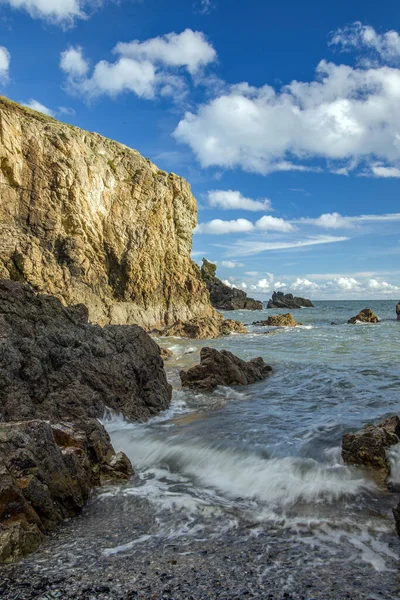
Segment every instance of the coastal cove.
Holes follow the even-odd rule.
[[[400,494],[382,489],[372,476],[359,468],[343,466],[340,456],[341,435],[400,411],[400,360],[395,351],[400,323],[395,320],[395,301],[315,301],[315,308],[296,311],[296,319],[305,325],[288,328],[248,327],[249,333],[204,341],[178,338],[156,338],[157,343],[175,353],[165,362],[168,378],[174,389],[171,408],[145,423],[128,423],[114,413],[104,422],[116,451],[123,450],[131,460],[137,474],[129,483],[98,489],[82,515],[63,524],[38,551],[19,564],[4,567],[5,599],[30,598],[32,590],[39,590],[39,597],[86,598],[259,598],[396,600],[399,596],[398,566],[400,541],[394,530],[392,510]],[[179,371],[197,364],[202,346],[229,350],[246,361],[259,355],[274,368],[271,378],[243,388],[218,388],[211,395],[180,388]],[[230,311],[224,315],[247,324],[283,311]],[[348,317],[358,313],[366,304],[380,317],[380,323],[347,325]],[[394,484],[399,470],[395,446],[390,452]]]

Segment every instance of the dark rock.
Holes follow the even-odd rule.
[[[267,308],[283,308],[296,309],[304,307],[314,307],[313,303],[308,299],[294,296],[290,293],[285,294],[279,291],[278,292],[274,291],[272,297],[268,302]]]
[[[353,317],[348,320],[348,324],[355,324],[359,322],[366,323],[378,323],[379,319],[372,310],[366,308],[362,310],[361,310],[359,314]]]
[[[288,314],[274,315],[269,316],[267,320],[259,321],[253,323],[253,325],[264,326],[284,326],[295,327],[297,324],[291,313],[286,313]]]
[[[386,475],[390,473],[390,464],[385,450],[389,447],[400,442],[400,420],[398,416],[394,416],[377,425],[367,425],[362,429],[354,433],[350,433],[343,435],[342,442],[342,456],[345,463],[364,466],[383,471]]]
[[[208,391],[212,391],[218,386],[234,386],[247,385],[264,379],[271,374],[272,368],[264,362],[262,358],[258,357],[246,362],[226,350],[218,351],[212,348],[204,347],[200,353],[200,364],[193,367],[187,371],[180,371],[180,376],[183,387]]]
[[[245,292],[236,288],[225,285],[221,280],[216,277],[216,265],[203,258],[203,264],[201,270],[201,275],[210,294],[210,300],[212,305],[216,308],[222,310],[237,310],[241,309],[254,310],[262,310],[263,306],[261,302],[248,297]]]
[[[337,325],[337,323],[335,322],[331,322],[331,325]]]
[[[65,308],[58,299],[50,296],[36,295],[29,286],[6,280],[0,280],[0,420],[6,421],[30,419],[63,420],[69,421],[89,417],[102,417],[107,407],[123,414],[128,418],[135,419],[147,418],[168,407],[171,399],[171,388],[167,381],[158,345],[138,326],[107,326],[103,328],[87,323],[87,312],[81,307]]]
[[[400,501],[397,507],[393,509],[393,513],[395,521],[395,525],[397,534],[400,536]]]
[[[396,310],[397,320],[400,321],[400,301],[399,301],[396,306]]]

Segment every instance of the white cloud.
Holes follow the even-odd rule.
[[[334,229],[351,228],[357,225],[361,225],[363,223],[393,222],[400,221],[400,213],[393,213],[378,215],[376,215],[343,216],[336,212],[334,213],[326,213],[317,218],[303,218],[293,221],[302,224],[311,224],[321,228],[330,229]]]
[[[215,219],[207,223],[198,224],[193,233],[200,234],[206,233],[211,234],[225,234],[241,232],[245,232],[252,231],[254,227],[253,223],[245,219],[240,219],[228,221],[224,221],[220,219]]]
[[[226,285],[231,288],[234,288],[235,287],[233,283],[226,279],[221,281]]]
[[[382,165],[378,164],[373,164],[370,166],[370,170],[373,175],[377,177],[390,178],[400,178],[400,169],[396,167],[386,167]]]
[[[243,267],[244,265],[243,263],[239,263],[231,261],[221,261],[221,263],[217,263],[226,268],[234,268]]]
[[[11,57],[6,47],[0,46],[0,83],[2,82],[6,82],[8,78],[9,74],[9,68]]]
[[[195,13],[198,13],[202,15],[205,15],[210,13],[214,7],[214,5],[211,0],[195,0],[193,4],[193,9]]]
[[[186,93],[186,84],[182,71],[186,71],[192,75],[217,57],[215,51],[202,33],[187,29],[180,34],[170,33],[162,37],[153,38],[142,42],[118,43],[113,52],[119,56],[113,63],[103,59],[96,64],[89,76],[89,63],[83,56],[82,47],[72,47],[61,53],[60,67],[66,74],[70,90],[90,97],[105,95],[116,96],[124,92],[132,92],[141,98],[152,99],[158,96],[170,96],[176,101],[182,100]]]
[[[37,18],[44,19],[52,23],[58,24],[69,25],[73,24],[74,20],[78,18],[87,18],[88,14],[86,9],[91,10],[98,7],[102,3],[101,0],[0,0],[0,3],[6,4],[15,9],[22,9],[27,11],[32,18]]]
[[[229,256],[249,256],[259,254],[263,252],[291,249],[311,246],[330,243],[336,243],[349,240],[347,237],[325,236],[321,235],[300,240],[288,241],[266,242],[259,240],[239,240],[230,247]]]
[[[385,60],[391,60],[400,58],[400,37],[397,31],[391,30],[381,34],[377,33],[373,27],[364,25],[358,21],[334,32],[330,40],[330,45],[338,46],[342,51],[361,50],[366,50],[371,51],[379,57]]]
[[[309,280],[305,278],[298,278],[291,284],[290,288],[294,290],[295,291],[306,291],[315,290],[319,288],[318,284]]]
[[[235,209],[237,210],[256,211],[267,211],[271,210],[271,203],[270,199],[254,200],[243,196],[240,191],[228,190],[213,190],[208,192],[208,200],[210,206],[217,207],[227,210]]]
[[[42,113],[48,116],[54,116],[55,112],[44,105],[38,101],[34,99],[31,99],[27,102],[22,104],[25,106],[31,109]]]
[[[255,229],[262,231],[268,231],[289,232],[294,230],[293,225],[281,218],[274,217],[267,215],[265,215],[255,222]]]
[[[394,285],[387,282],[375,279],[369,279],[368,284],[369,289],[378,291],[381,293],[387,293],[396,292],[400,291],[400,286]]]
[[[187,29],[180,34],[174,33],[169,33],[163,36],[150,39],[143,42],[136,40],[126,43],[119,42],[113,51],[116,53],[126,57],[135,59],[139,61],[148,61],[154,64],[158,63],[172,67],[184,67],[193,75],[201,68],[216,60],[217,55],[215,50],[202,32]]]
[[[278,170],[316,169],[315,161],[325,160],[325,168],[333,172],[347,173],[358,170],[370,172],[374,176],[385,176],[398,173],[384,169],[400,169],[400,69],[386,66],[371,68],[355,68],[345,65],[338,65],[322,60],[317,67],[314,80],[304,82],[295,80],[278,90],[269,85],[257,88],[244,83],[228,88],[193,112],[187,112],[178,125],[174,133],[175,139],[189,145],[202,165],[206,167],[217,165],[226,168],[240,167],[245,170],[265,174]]]
[[[288,287],[288,284],[287,284],[283,282],[278,281],[276,282],[275,282],[274,286],[276,290],[280,290]]]

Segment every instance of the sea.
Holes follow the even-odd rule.
[[[157,337],[157,342],[175,353],[165,364],[174,391],[170,409],[145,423],[127,423],[121,415],[111,414],[104,421],[116,449],[126,452],[137,471],[133,480],[126,485],[101,488],[82,515],[51,552],[53,564],[67,571],[81,564],[96,565],[130,564],[148,557],[167,554],[178,560],[189,556],[217,564],[224,555],[249,588],[248,597],[271,598],[278,588],[282,598],[338,598],[388,600],[400,598],[400,540],[395,533],[392,509],[399,502],[400,494],[384,488],[371,472],[344,464],[341,457],[342,435],[400,412],[400,325],[395,316],[396,300],[362,301],[315,301],[315,307],[291,311],[302,325],[293,328],[259,327],[251,323],[288,310],[231,311],[224,314],[248,325],[248,332],[208,341]],[[270,378],[247,387],[221,388],[210,394],[180,388],[179,371],[198,363],[200,349],[205,346],[228,350],[245,360],[260,356],[274,369]],[[381,318],[378,324],[347,324],[347,320],[368,306]],[[393,490],[400,485],[400,449],[396,446],[390,450]],[[49,554],[43,551],[29,560],[40,569],[49,564]],[[251,564],[250,575],[246,575],[245,564]],[[222,592],[220,598],[236,597]]]

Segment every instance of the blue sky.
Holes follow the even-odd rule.
[[[400,9],[397,2],[339,1],[322,5],[314,1],[273,3],[257,0],[169,0],[0,0],[0,93],[73,124],[128,144],[153,160],[160,168],[178,173],[189,180],[199,205],[199,225],[195,231],[193,257],[197,262],[203,256],[218,263],[219,276],[263,300],[276,288],[316,298],[400,298]]]

